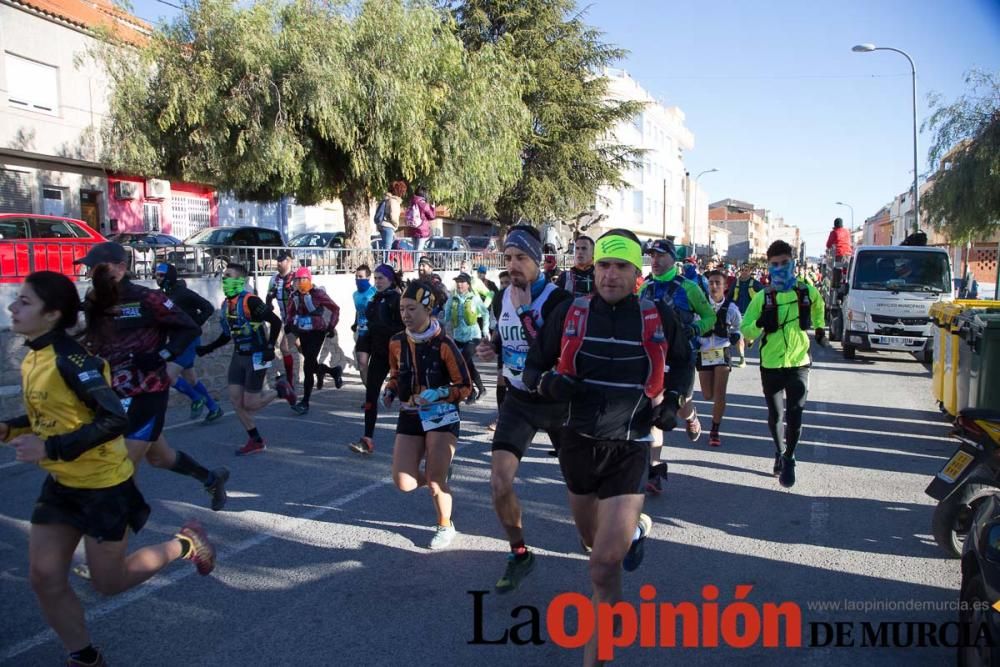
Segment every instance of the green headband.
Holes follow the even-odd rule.
[[[615,235],[599,238],[595,245],[594,258],[594,263],[609,259],[623,260],[634,265],[637,269],[642,270],[642,250],[640,244],[626,237]]]

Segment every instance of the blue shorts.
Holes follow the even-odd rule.
[[[200,337],[198,337],[177,357],[172,361],[185,369],[193,368],[196,357],[196,349],[201,343]]]

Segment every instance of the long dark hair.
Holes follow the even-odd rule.
[[[86,325],[83,337],[85,345],[92,350],[97,348],[99,341],[108,339],[113,332],[113,320],[118,313],[119,291],[119,286],[111,274],[110,266],[101,263],[94,270],[92,276],[92,286],[86,297],[83,308],[85,313]]]
[[[80,308],[80,302],[77,290],[72,281],[64,275],[53,271],[37,271],[29,275],[25,280],[25,284],[29,285],[42,302],[44,312],[59,311],[60,317],[53,328],[63,330],[71,328],[76,325]]]

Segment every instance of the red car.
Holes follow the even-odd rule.
[[[56,271],[75,279],[86,267],[73,265],[74,259],[84,256],[92,245],[106,240],[102,235],[92,229],[82,220],[56,216],[12,213],[0,213],[0,283],[19,283],[31,272],[41,270]]]

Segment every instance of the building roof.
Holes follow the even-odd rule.
[[[133,44],[141,44],[147,40],[152,31],[152,26],[144,21],[115,6],[108,0],[2,0],[4,4],[19,8],[24,8],[39,14],[89,31],[100,30],[110,30],[114,36]]]
[[[709,204],[709,208],[729,207],[730,208],[744,209],[749,212],[754,210],[754,205],[748,202],[729,198],[721,200]]]

